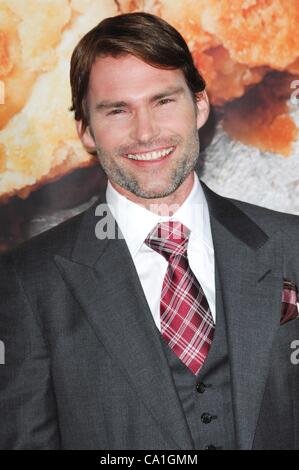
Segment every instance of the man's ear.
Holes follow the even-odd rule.
[[[197,119],[197,129],[199,129],[205,124],[207,120],[209,115],[210,107],[209,100],[206,91],[202,91],[204,92],[199,92],[196,96]]]
[[[85,149],[90,153],[94,153],[96,150],[96,144],[94,139],[93,134],[89,126],[86,127],[85,131],[83,131],[82,121],[76,121],[76,127],[78,135]]]

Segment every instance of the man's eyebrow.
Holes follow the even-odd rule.
[[[117,101],[115,102],[107,100],[104,100],[96,104],[95,109],[96,111],[100,111],[109,109],[114,108],[122,108],[128,106],[128,103],[124,101]],[[179,87],[171,87],[164,90],[160,93],[156,94],[150,98],[150,102],[153,102],[163,98],[169,96],[182,93],[185,89],[181,86]]]
[[[167,96],[175,95],[180,94],[183,92],[184,92],[184,88],[181,86],[177,87],[169,87],[169,88],[162,91],[162,92],[155,95],[149,100],[152,102],[158,100]]]

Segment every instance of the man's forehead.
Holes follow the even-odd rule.
[[[91,94],[106,93],[112,94],[116,93],[121,95],[126,94],[134,96],[146,94],[161,93],[165,90],[178,87],[186,89],[187,85],[183,73],[180,69],[164,69],[153,66],[131,55],[117,57],[107,56],[97,58],[92,67],[89,84],[89,90]]]

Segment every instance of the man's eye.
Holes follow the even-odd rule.
[[[164,105],[169,103],[174,102],[174,100],[169,98],[166,98],[159,101],[160,106],[161,105]]]
[[[110,115],[115,115],[120,114],[124,112],[124,110],[120,109],[115,109],[111,111],[107,114]]]

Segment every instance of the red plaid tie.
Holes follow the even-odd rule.
[[[215,327],[209,305],[202,288],[190,268],[187,256],[187,247],[190,230],[178,221],[160,222],[146,239],[145,243],[164,257],[168,262],[168,268],[163,283],[160,306],[161,332],[163,337],[182,362],[196,375],[201,368],[207,355],[213,338]]]

